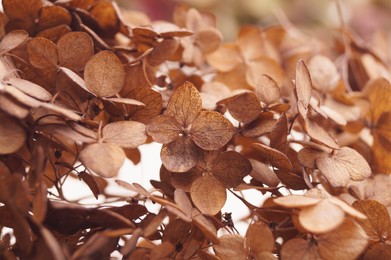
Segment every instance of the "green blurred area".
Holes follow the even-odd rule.
[[[152,20],[160,19],[171,20],[173,9],[176,4],[186,4],[197,9],[210,12],[216,15],[218,28],[223,34],[226,41],[234,40],[241,24],[254,24],[264,27],[279,23],[275,13],[283,14],[295,25],[302,28],[315,28],[320,26],[333,28],[338,27],[340,23],[336,9],[336,0],[117,0],[120,6],[145,12]],[[391,0],[340,0],[345,21],[350,26],[364,39],[369,38],[376,30],[381,29],[387,31],[391,29]]]

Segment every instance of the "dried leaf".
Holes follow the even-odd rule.
[[[84,78],[87,88],[97,96],[100,97],[109,97],[114,95],[118,93],[122,88],[125,82],[125,72],[121,62],[115,54],[109,51],[101,51],[93,56],[87,63],[85,67],[84,74]]]
[[[204,214],[213,215],[217,214],[221,209],[224,205],[226,201],[226,190],[224,186],[215,178],[209,174],[205,174],[205,175],[195,180],[192,184],[190,191],[191,198],[196,207]]]
[[[142,144],[146,143],[147,137],[145,130],[146,128],[144,124],[134,121],[119,121],[108,124],[104,127],[102,131],[103,139],[102,137],[103,142],[114,144],[124,148],[135,148]]]
[[[113,177],[117,175],[124,162],[126,157],[124,152],[121,148],[116,145],[108,143],[95,143],[87,146],[80,152],[79,157],[83,164],[90,169],[99,175],[106,178]]]

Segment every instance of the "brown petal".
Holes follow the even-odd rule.
[[[321,258],[319,254],[315,243],[312,243],[303,239],[299,238],[294,238],[284,243],[281,250],[281,259],[284,260],[299,260],[306,259],[321,260]]]
[[[252,148],[260,152],[262,154],[258,154],[263,157],[273,166],[281,170],[291,170],[292,166],[292,165],[288,157],[283,153],[277,150],[260,143],[255,143],[251,145]]]
[[[304,228],[310,232],[317,233],[323,233],[330,232],[338,226],[343,222],[345,218],[345,214],[343,210],[339,207],[331,203],[327,200],[323,200],[315,205],[309,207],[303,208],[299,214],[299,221],[303,228]]]
[[[118,93],[122,88],[124,84],[125,80],[125,72],[121,62],[115,54],[109,51],[101,51],[92,57],[87,63],[85,67],[84,74],[84,79],[87,87],[90,91],[94,93],[99,97],[107,97],[112,96]]]
[[[192,211],[192,216],[193,222],[203,233],[211,242],[215,244],[219,244],[220,241],[217,237],[217,232],[215,227],[212,222],[208,219],[201,213],[195,208],[193,208]]]
[[[95,18],[99,26],[106,34],[110,35],[114,35],[117,31],[119,26],[117,14],[111,2],[107,2],[103,1],[102,2],[98,2],[94,4],[92,8],[89,11],[91,15]]]
[[[339,147],[333,137],[321,127],[318,124],[307,118],[306,118],[304,122],[304,126],[305,130],[309,136],[317,142],[325,145],[331,148],[335,149],[339,149]]]
[[[263,57],[255,61],[248,62],[247,66],[246,79],[249,85],[253,87],[256,87],[258,83],[261,76],[262,75],[267,75],[275,80],[278,85],[282,85],[283,84],[284,76],[284,72],[279,64],[279,63],[272,59],[265,57]]]
[[[242,132],[243,136],[248,137],[258,137],[266,134],[269,133],[274,129],[276,121],[272,112],[264,112],[260,114],[258,118],[250,123],[245,125]]]
[[[92,192],[95,198],[98,199],[98,195],[101,194],[101,191],[99,186],[97,182],[94,178],[94,177],[87,173],[88,172],[83,171],[78,174],[78,175],[88,186],[89,188]]]
[[[102,100],[112,103],[117,103],[129,105],[140,106],[144,106],[146,105],[137,100],[128,98],[114,98],[116,97],[109,98],[103,97]]]
[[[35,36],[40,37],[46,38],[54,42],[57,42],[61,36],[71,31],[70,27],[66,25],[61,25],[54,27],[44,30],[40,32]]]
[[[226,43],[214,52],[208,55],[207,58],[208,63],[213,67],[219,71],[223,72],[227,72],[232,70],[233,69],[239,64],[243,62],[239,49],[236,44],[230,43]]]
[[[175,118],[182,126],[187,127],[194,122],[197,117],[201,111],[202,107],[200,94],[196,88],[191,82],[186,82],[176,89],[170,98],[167,106],[166,113],[171,116]]]
[[[181,137],[168,144],[164,144],[161,151],[161,159],[164,165],[169,171],[176,172],[185,172],[189,170],[196,165],[199,157],[199,151],[196,145],[189,139],[185,137]]]
[[[193,207],[190,200],[184,191],[180,189],[175,189],[174,194],[174,200],[175,202],[178,206],[186,215],[190,217],[192,213],[192,209]]]
[[[346,146],[341,149],[337,150],[330,154],[324,153],[316,159],[316,164],[318,168],[321,172],[328,180],[333,186],[345,186],[350,179],[358,181],[365,179],[371,175],[371,168],[363,157],[355,150]]]
[[[308,68],[311,73],[312,81],[314,87],[323,92],[328,92],[336,87],[340,78],[337,69],[335,65],[328,57],[320,55],[316,55],[311,58],[308,64]]]
[[[354,208],[360,211],[366,215],[368,219],[355,219],[363,228],[370,239],[375,241],[385,239],[383,238],[388,237],[391,231],[391,223],[389,214],[386,207],[382,204],[374,200],[366,200],[362,201],[356,201],[353,205]]]
[[[279,178],[277,176],[271,168],[267,165],[258,161],[252,159],[248,159],[251,163],[253,169],[251,173],[250,172],[250,176],[256,180],[269,186],[270,187],[276,187],[280,182]]]
[[[171,173],[171,177],[170,181],[171,185],[175,187],[175,188],[179,188],[185,191],[185,192],[189,192],[191,187],[191,184],[198,178],[202,175],[202,173],[199,169],[198,167],[193,167],[193,168],[186,172],[180,173]]]
[[[177,50],[179,46],[179,42],[177,40],[173,39],[164,39],[164,40],[154,47],[150,54],[148,55],[147,60],[148,64],[149,64],[153,67],[159,66],[161,64],[172,57],[175,53]]]
[[[317,149],[309,148],[302,148],[298,153],[298,159],[301,165],[308,168],[312,168],[312,169],[316,168],[316,159],[325,152]]]
[[[68,10],[60,6],[56,5],[48,5],[43,7],[40,11],[40,15],[38,23],[38,30],[40,31],[53,27],[61,25],[70,25],[72,20],[71,14],[68,11]]]
[[[202,111],[192,125],[190,132],[190,138],[200,147],[206,150],[216,150],[222,147],[228,143],[231,139],[235,133],[235,129],[229,120],[224,117],[220,113],[212,111]]]
[[[377,122],[379,118],[383,112],[391,110],[391,84],[385,78],[379,78],[374,80],[369,81],[365,86],[362,92],[364,94],[371,104],[369,117],[370,117],[372,122]]]
[[[275,81],[269,76],[264,74],[260,78],[256,86],[255,92],[260,101],[264,103],[268,106],[271,104],[278,103],[280,98],[281,92],[280,94],[280,89]]]
[[[4,10],[4,11],[10,19],[18,20],[18,19],[22,20],[26,20],[29,22],[34,22],[34,21],[38,16],[39,11],[42,7],[42,1],[40,0],[22,1],[24,0],[3,0],[2,3]]]
[[[180,137],[182,132],[182,127],[172,116],[164,115],[153,117],[147,126],[146,130],[147,130],[148,135],[152,136],[152,137],[155,141],[160,143],[167,144],[171,142]]]
[[[27,51],[29,56],[29,60],[32,65],[37,68],[42,69],[52,69],[56,67],[58,63],[58,52],[56,44],[49,40],[45,38],[39,37],[34,37],[27,45]]]
[[[368,248],[364,254],[363,259],[363,260],[367,260],[378,259],[386,260],[391,258],[391,245],[384,243],[375,243]]]
[[[146,132],[146,128],[144,124],[134,121],[118,121],[109,124],[104,127],[102,131],[103,139],[104,142],[115,144],[124,148],[135,148],[142,144],[146,143],[147,137]]]
[[[366,219],[366,216],[359,211],[355,209],[351,206],[345,202],[335,197],[328,198],[330,202],[338,206],[349,215],[358,219]]]
[[[271,147],[280,151],[284,153],[286,153],[287,149],[287,144],[288,126],[288,122],[285,113],[283,113],[276,122],[276,123],[273,129],[270,134],[270,147]]]
[[[217,245],[213,245],[213,249],[215,250],[217,256],[221,259],[225,259],[246,260],[247,258],[247,253],[244,247],[243,242],[244,244],[244,239],[240,235],[234,234],[228,234],[220,237],[219,236],[220,243]]]
[[[255,94],[251,92],[245,92],[235,96],[229,99],[228,104],[228,109],[233,118],[243,123],[248,123],[256,119],[259,115],[261,111],[261,107],[260,102]]]
[[[387,111],[382,113],[378,120],[377,127],[372,130],[375,137],[379,140],[379,144],[387,150],[391,151],[391,111]]]
[[[332,232],[322,235],[318,239],[318,247],[319,253],[323,259],[356,259],[363,251],[367,247],[368,239],[364,230],[356,223],[350,219],[346,219],[344,223],[338,228]]]
[[[127,106],[128,113],[133,120],[141,122],[146,124],[154,117],[160,114],[162,107],[162,97],[160,93],[156,91],[149,88],[137,88],[130,91],[126,96],[127,97],[132,98],[141,102],[145,104],[145,106],[140,108],[139,106]]]
[[[86,33],[82,32],[69,32],[61,37],[57,43],[58,50],[59,54],[59,62],[61,66],[65,67],[78,72],[84,70],[84,67],[94,54],[94,46],[92,38]]]
[[[244,243],[247,250],[248,251],[255,255],[259,254],[262,252],[272,252],[275,246],[274,237],[269,227],[265,223],[260,221],[257,221],[250,224],[246,232]]]
[[[124,151],[118,146],[113,144],[105,143],[107,144],[100,143],[96,143],[87,146],[80,152],[79,157],[83,164],[90,169],[99,175],[107,178],[116,176],[125,161],[126,157]]]
[[[208,28],[203,29],[196,33],[194,37],[195,37],[195,43],[201,50],[204,54],[210,53],[214,51],[218,48],[221,43],[222,39],[222,35],[219,31],[212,27],[208,27]]]
[[[308,112],[308,108],[311,97],[312,87],[311,78],[308,69],[303,60],[299,60],[297,64],[296,71],[296,92],[298,100],[298,109],[303,118],[306,118]]]
[[[26,134],[23,128],[14,120],[10,118],[2,113],[0,113],[0,154],[9,154],[15,152],[25,144],[26,138]]]
[[[60,71],[63,72],[66,76],[68,78],[79,87],[83,89],[87,92],[95,96],[96,96],[95,93],[91,92],[87,87],[84,80],[77,74],[71,70],[67,68],[63,67],[59,67]]]
[[[213,215],[217,214],[221,209],[224,205],[226,201],[226,190],[224,186],[215,178],[210,174],[206,174],[194,181],[191,187],[190,192],[191,198],[196,207],[204,214]]]
[[[217,179],[228,188],[233,188],[240,184],[243,180],[243,178],[251,172],[252,168],[251,164],[247,158],[243,155],[237,152],[231,151],[227,151],[218,155],[218,157],[213,161],[213,165],[211,171],[216,179]]]

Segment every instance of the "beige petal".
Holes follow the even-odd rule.
[[[243,243],[244,243],[244,239],[240,235],[234,234],[227,234],[229,235],[224,235],[220,237],[219,236],[220,243],[217,245],[213,245],[213,248],[216,253],[216,255],[221,259],[225,259],[246,260],[247,258],[247,253],[245,250]]]
[[[299,221],[303,228],[304,228],[310,232],[319,234],[329,232],[336,228],[343,222],[345,218],[345,214],[343,210],[339,207],[333,204],[327,200],[323,200],[315,205],[308,207],[302,209],[299,214]]]
[[[126,157],[124,151],[119,146],[112,144],[95,143],[87,146],[80,152],[79,157],[83,164],[90,169],[99,175],[106,178],[113,177],[117,175],[124,162]]]
[[[109,124],[104,127],[102,131],[103,138],[103,142],[112,143],[124,148],[135,148],[142,144],[146,142],[147,138],[146,131],[146,127],[144,124],[134,121],[118,121]]]

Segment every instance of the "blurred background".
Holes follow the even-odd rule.
[[[177,4],[184,4],[205,11],[211,12],[216,16],[218,29],[223,33],[225,41],[231,41],[235,39],[240,25],[247,24],[254,24],[264,27],[279,23],[275,13],[283,12],[288,19],[295,25],[301,28],[308,28],[313,29],[320,26],[335,27],[339,27],[339,21],[336,9],[336,0],[230,0],[117,0],[120,6],[144,12],[151,20],[172,20],[173,10]],[[364,40],[370,38],[379,28],[388,32],[391,28],[391,0],[340,0],[342,7],[345,20]]]

